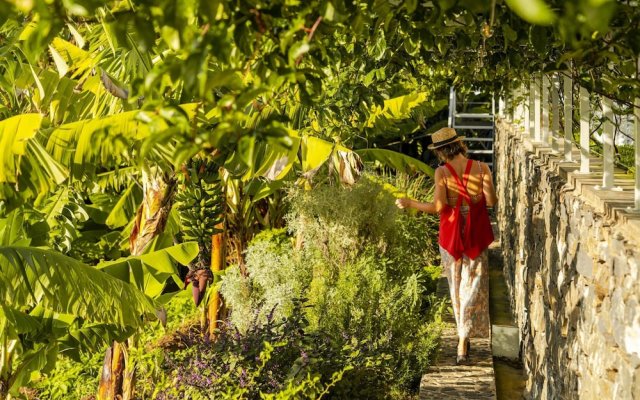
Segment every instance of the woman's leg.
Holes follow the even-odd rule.
[[[461,268],[460,299],[460,318],[461,322],[458,331],[461,340],[466,339],[472,336],[477,337],[488,337],[489,333],[488,306],[488,279],[487,262],[488,258],[486,251],[473,261],[464,256]]]
[[[461,286],[463,277],[462,268],[462,259],[457,261],[442,248],[440,248],[443,271],[448,281],[451,303],[459,337],[459,342],[457,351],[458,355],[466,355],[466,347],[464,341],[465,335],[461,336],[461,328],[464,324],[463,319],[463,315],[461,307]]]

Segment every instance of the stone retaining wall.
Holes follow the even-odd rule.
[[[496,131],[496,182],[499,199],[497,214],[503,248],[505,277],[512,297],[512,306],[520,332],[521,354],[527,376],[527,399],[640,399],[640,282],[638,278],[640,262],[640,221],[637,215],[625,212],[626,205],[632,205],[632,183],[618,179],[618,183],[626,189],[622,192],[598,192],[593,187],[600,182],[599,174],[587,175],[576,174],[577,164],[562,162],[561,156],[551,155],[550,149],[534,145],[507,121],[498,121]]]

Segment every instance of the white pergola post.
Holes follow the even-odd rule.
[[[511,93],[511,103],[513,103],[511,109],[511,121],[515,126],[515,123],[518,119],[518,111],[520,107],[520,103],[517,103],[516,100],[518,97],[518,93],[519,89],[514,89]]]
[[[635,133],[634,137],[635,157],[635,191],[634,198],[635,210],[640,212],[640,98],[635,99],[634,116],[634,127]]]
[[[529,125],[527,128],[529,135],[531,139],[535,138],[536,124],[535,125],[536,117],[535,113],[536,103],[536,78],[532,74],[529,89]]]
[[[559,135],[559,123],[560,119],[559,110],[559,96],[558,92],[559,88],[559,84],[558,79],[555,73],[551,78],[551,86],[550,84],[552,109],[551,116],[551,132],[550,137],[552,149],[553,153],[559,153],[559,147],[557,139]]]
[[[522,129],[528,129],[528,127],[525,127],[525,119],[528,119],[528,97],[526,88],[524,84],[520,86],[519,95],[520,100],[519,107],[519,117]]]
[[[569,162],[573,161],[572,151],[573,137],[573,97],[572,88],[573,84],[572,79],[568,76],[564,76],[563,88],[564,90],[564,159]]]
[[[528,134],[528,127],[525,120],[528,120],[529,115],[528,114],[528,100],[529,98],[527,89],[524,84],[520,86],[519,96],[520,100],[519,107],[519,117],[520,123],[522,130]]]
[[[534,129],[534,142],[541,142],[541,95],[540,80],[536,77],[533,78],[534,100],[534,123],[533,121]]]
[[[455,104],[455,91],[453,86],[450,87],[449,102],[449,107],[448,124],[449,128],[454,126],[455,110],[456,105]]]
[[[590,173],[590,162],[589,158],[590,152],[590,109],[589,111],[590,104],[588,91],[584,87],[580,87],[579,98],[580,96],[580,161],[581,159],[580,170],[581,173]]]
[[[522,131],[525,136],[531,136],[531,85],[529,85],[529,90],[525,90],[525,96],[523,105],[522,110],[522,117],[523,115],[522,124]]]
[[[547,74],[542,74],[541,83],[541,99],[542,117],[541,121],[542,137],[542,142],[546,145],[550,144],[549,106],[549,89],[550,85],[549,78]]]
[[[604,96],[602,99],[602,107],[605,120],[603,125],[603,136],[602,134],[603,142],[603,176],[602,185],[597,188],[601,190],[613,190],[615,181],[614,176],[614,129],[613,118],[612,101]]]

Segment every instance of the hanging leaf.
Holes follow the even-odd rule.
[[[114,96],[126,100],[129,96],[128,90],[116,84],[107,74],[103,69],[100,76],[100,78],[102,83],[107,91]]]
[[[302,139],[302,146],[301,150],[302,160],[302,169],[304,173],[317,170],[331,155],[333,151],[334,144],[316,137],[308,136]]]
[[[69,69],[69,67],[63,58],[57,51],[53,46],[49,46],[49,49],[51,53],[53,59],[58,71],[60,77],[62,77],[66,74]]]
[[[550,25],[555,21],[556,17],[555,13],[551,9],[545,2],[544,0],[506,0],[507,5],[519,16],[526,21],[538,25]]]
[[[355,151],[361,157],[363,161],[378,162],[385,166],[395,169],[398,171],[410,174],[422,173],[434,178],[434,169],[421,161],[401,153],[385,149],[361,149]]]

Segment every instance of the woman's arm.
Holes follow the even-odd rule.
[[[433,214],[437,213],[435,204],[429,202],[423,203],[412,199],[406,198],[401,198],[396,200],[396,204],[400,209],[409,208],[413,208],[419,211],[428,213]]]
[[[483,170],[484,177],[483,182],[483,188],[482,188],[486,201],[487,207],[493,207],[497,202],[497,198],[492,178],[492,174],[490,169],[487,164],[481,162],[481,167]]]
[[[435,214],[439,213],[446,203],[446,189],[441,168],[435,170],[435,183],[434,202],[428,202],[424,203],[408,198],[397,199],[396,204],[400,209],[409,208],[413,208],[426,213]]]

